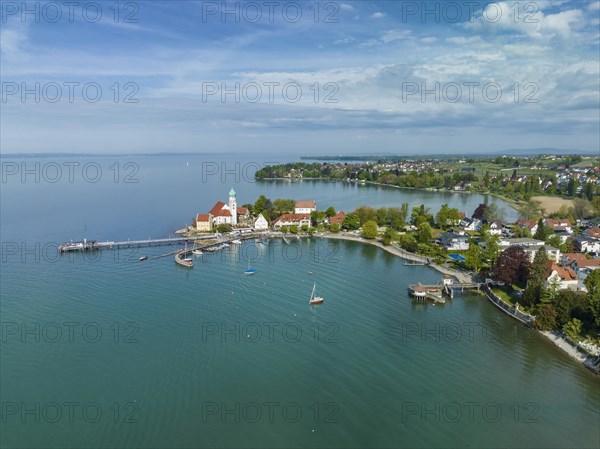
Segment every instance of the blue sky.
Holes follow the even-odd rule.
[[[405,154],[480,152],[546,147],[600,151],[600,110],[599,1],[496,2],[389,2],[369,1],[319,2],[246,2],[156,1],[122,2],[116,18],[113,2],[96,2],[84,12],[82,1],[70,11],[64,2],[27,2],[28,15],[20,2],[3,2],[0,38],[2,90],[0,144],[2,153],[38,152],[113,153],[160,152],[254,152],[297,155],[312,154],[392,153]],[[24,88],[39,94],[39,103],[33,93],[22,96]],[[97,102],[88,101],[97,94],[102,89]],[[223,88],[235,93],[222,96]]]

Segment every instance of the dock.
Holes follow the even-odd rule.
[[[436,303],[445,303],[444,295],[451,299],[454,297],[454,291],[459,288],[461,292],[467,289],[475,289],[480,290],[483,284],[475,282],[462,282],[464,283],[454,282],[453,278],[448,275],[444,275],[441,282],[437,284],[433,284],[425,285],[420,283],[411,285],[408,286],[409,293],[415,300],[430,300]]]
[[[82,241],[63,243],[58,247],[59,252],[86,251],[91,251],[105,249],[115,249],[137,247],[146,247],[182,244],[194,240],[194,239],[186,237],[174,237],[172,238],[136,240],[131,240],[116,242],[98,242],[94,240],[89,240],[85,239]]]

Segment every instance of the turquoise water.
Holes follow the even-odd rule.
[[[172,248],[150,248],[64,256],[55,260],[51,248],[45,257],[3,251],[1,294],[2,347],[0,352],[1,446],[30,448],[69,447],[127,448],[215,447],[599,447],[599,380],[544,339],[504,316],[478,295],[461,295],[443,305],[416,304],[407,297],[407,285],[416,282],[437,282],[440,274],[423,266],[406,266],[402,260],[374,247],[357,243],[314,239],[264,245],[249,243],[198,259],[193,270],[176,266],[172,257],[138,262],[140,255],[156,256]],[[41,186],[29,184],[2,189],[2,244],[83,237],[67,231],[98,233],[107,238],[136,238],[178,225],[169,214],[201,207],[220,197],[220,184],[178,195],[171,184],[159,182],[151,188],[146,181],[130,187],[112,183]],[[363,190],[332,184],[317,186],[303,183],[284,186],[282,198],[321,189],[318,198],[350,206],[363,200]],[[382,204],[413,193],[388,189],[374,189]],[[325,302],[321,307],[307,306],[314,281]],[[259,186],[239,183],[238,196],[252,193]],[[248,261],[257,274],[243,277]],[[63,192],[62,202],[48,202],[59,191]],[[155,167],[157,181],[169,176]],[[74,209],[71,198],[80,198],[80,207]],[[272,198],[280,187],[269,185]]]

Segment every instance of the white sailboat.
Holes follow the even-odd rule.
[[[313,288],[309,302],[310,305],[316,305],[320,304],[324,302],[324,298],[323,297],[315,296],[316,286],[316,281],[313,286]]]

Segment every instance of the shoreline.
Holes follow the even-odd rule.
[[[353,241],[372,245],[380,248],[391,254],[392,254],[405,260],[422,263],[429,258],[408,252],[398,247],[397,244],[385,245],[376,239],[367,239],[357,236],[338,233],[328,233],[314,234],[314,236],[318,238],[327,238],[337,240]],[[442,274],[447,274],[455,277],[460,283],[468,283],[473,282],[471,274],[463,272],[431,262],[424,265],[434,269]]]
[[[315,234],[315,237],[358,242],[376,246],[398,257],[409,260],[422,262],[424,256],[420,256],[409,253],[397,247],[392,244],[387,246],[376,240],[370,240],[361,238],[357,236],[345,235],[327,233],[320,235]],[[562,338],[550,331],[544,331],[533,329],[547,339],[555,346],[560,349],[572,359],[582,365],[589,370],[596,374],[600,373],[590,369],[585,363],[587,357],[582,354],[574,347]],[[424,265],[434,269],[443,274],[448,274],[455,277],[461,282],[472,282],[472,275],[468,275],[459,271],[432,263]]]
[[[519,205],[523,204],[523,201],[506,197],[499,193],[461,190],[441,189],[426,187],[411,187],[399,186],[371,181],[358,182],[350,181],[343,179],[317,178],[310,178],[260,178],[259,181],[275,181],[298,182],[305,180],[327,182],[341,182],[358,185],[368,185],[385,187],[403,190],[422,191],[441,193],[470,194],[487,195],[500,199],[508,203],[510,207],[516,210]],[[555,196],[550,196],[548,197],[552,198]]]

